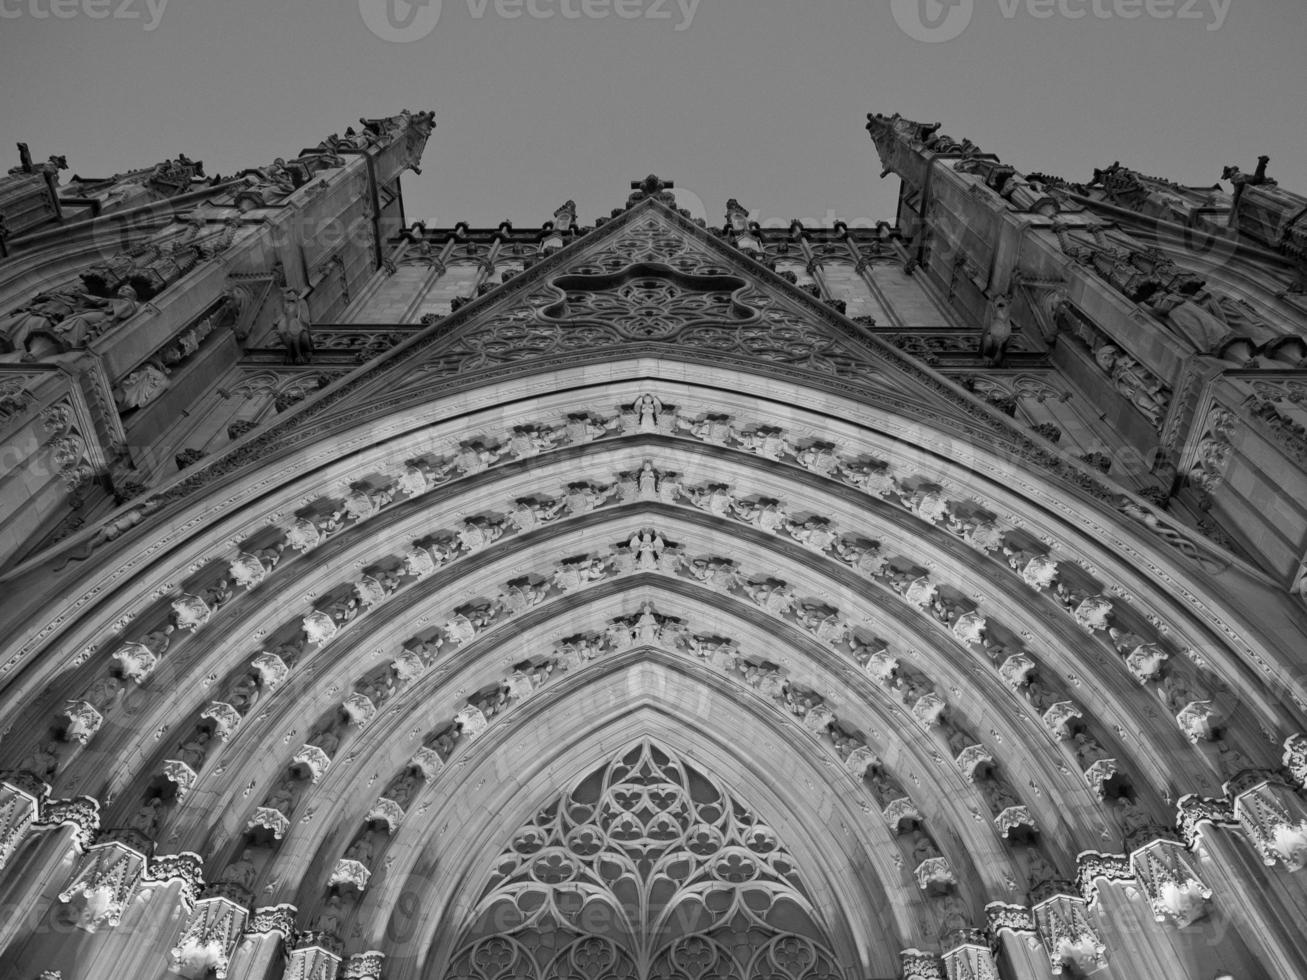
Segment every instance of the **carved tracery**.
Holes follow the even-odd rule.
[[[450,980],[487,980],[511,977],[537,980],[694,977],[823,980],[841,976],[822,922],[792,858],[772,828],[713,779],[660,746],[646,741],[627,748],[601,769],[537,811],[515,834],[496,862],[487,887],[473,909],[446,977]]]

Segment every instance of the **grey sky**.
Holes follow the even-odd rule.
[[[937,122],[1022,169],[1081,179],[1116,158],[1145,172],[1196,184],[1215,183],[1227,162],[1251,169],[1259,152],[1272,155],[1271,174],[1288,187],[1307,193],[1307,127],[1303,126],[1307,5],[1301,0],[976,0],[972,19],[955,39],[933,44],[912,39],[900,26],[886,0],[704,0],[686,17],[694,0],[532,0],[537,17],[518,0],[445,0],[433,31],[410,44],[381,40],[365,23],[357,0],[150,0],[60,0],[0,0],[0,134],[6,166],[16,163],[13,141],[27,140],[38,157],[64,152],[74,173],[103,175],[185,152],[221,174],[288,155],[368,115],[432,108],[438,120],[420,176],[408,175],[407,214],[446,223],[538,223],[570,196],[586,222],[624,202],[628,182],[653,171],[690,193],[681,202],[718,223],[732,195],[765,219],[892,218],[895,180],[878,181],[879,163],[863,128],[867,111],[884,111]],[[60,3],[68,19],[45,16]]]

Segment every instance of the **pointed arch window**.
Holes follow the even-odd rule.
[[[837,980],[841,979],[826,931],[790,855],[772,828],[710,777],[654,742],[644,741],[630,747],[544,807],[517,830],[497,860],[488,885],[468,918],[446,978],[453,980]]]

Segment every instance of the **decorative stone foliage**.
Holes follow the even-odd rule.
[[[145,871],[146,855],[121,842],[115,841],[93,846],[80,858],[69,884],[59,893],[58,900],[72,908],[75,926],[88,932],[95,932],[103,925],[116,926],[135,893]]]
[[[189,918],[182,934],[170,952],[171,966],[174,971],[187,975],[204,976],[207,970],[220,979],[226,977],[231,958],[244,930],[249,914],[246,908],[222,897],[212,897],[199,900]]]
[[[1035,905],[1032,911],[1038,934],[1048,954],[1052,973],[1059,976],[1069,967],[1084,973],[1089,973],[1106,964],[1106,948],[1090,923],[1083,899],[1066,895],[1056,895]]]

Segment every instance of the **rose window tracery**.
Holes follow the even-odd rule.
[[[819,917],[790,856],[771,827],[709,777],[656,744],[645,741],[631,747],[542,809],[516,832],[496,862],[488,887],[472,912],[447,975],[448,980],[627,980],[836,980],[841,976]]]
[[[554,280],[553,285],[565,295],[562,301],[549,304],[541,311],[546,321],[567,321],[575,329],[589,323],[620,325],[626,336],[636,339],[666,340],[683,327],[698,324],[757,320],[757,312],[737,299],[734,294],[745,287],[745,281],[735,276],[683,274],[664,265],[637,263],[614,275],[566,275]]]

